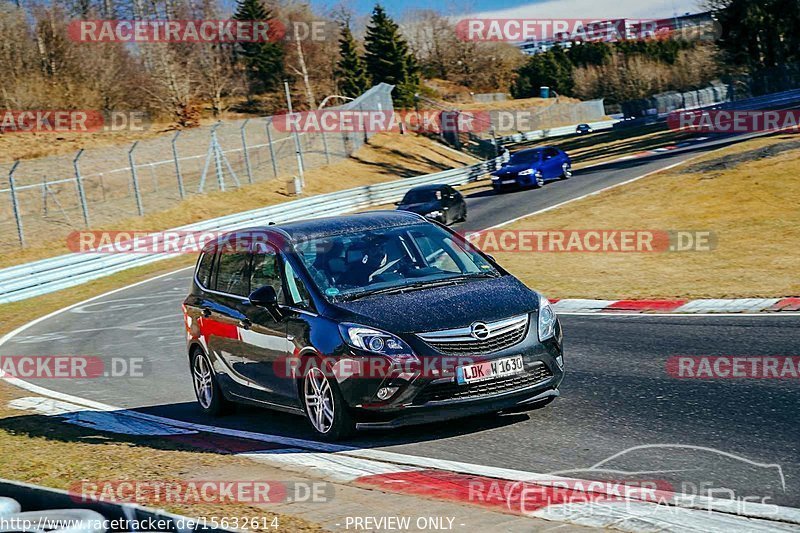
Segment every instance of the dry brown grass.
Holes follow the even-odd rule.
[[[233,469],[243,472],[252,472],[254,468],[260,468],[275,481],[276,472],[260,466],[255,467],[251,461],[233,456],[199,451],[188,446],[158,437],[148,438],[130,437],[119,440],[101,432],[66,424],[58,420],[39,415],[33,415],[6,407],[10,400],[23,396],[26,392],[0,382],[0,471],[3,477],[65,490],[82,480],[108,481],[121,480],[153,481],[202,480],[215,479],[213,471],[227,472]],[[304,532],[323,531],[322,527],[303,519],[275,513],[261,507],[237,503],[204,504],[186,504],[154,505],[180,514],[196,517],[247,517],[267,526],[274,516],[278,518],[279,530]]]
[[[468,110],[483,110],[487,111],[494,110],[523,110],[548,106],[555,103],[555,99],[531,98],[523,99],[510,99],[502,101],[488,102],[482,103],[478,102],[462,103],[456,103],[452,104],[453,107]],[[557,103],[577,103],[581,100],[573,98],[560,96]]]
[[[496,253],[497,259],[530,286],[543,290],[546,295],[561,298],[585,298],[616,299],[638,298],[771,297],[800,295],[800,279],[797,274],[797,261],[800,248],[800,150],[793,135],[778,135],[748,141],[706,155],[687,166],[656,174],[633,183],[514,223],[504,229],[607,229],[708,230],[715,233],[718,241],[717,248],[710,252],[634,253]],[[795,147],[755,161],[750,152],[741,163],[742,153],[789,142]]]
[[[423,136],[383,133],[375,136],[350,158],[321,168],[310,170],[306,173],[306,185],[304,197],[459,167],[478,161],[473,157],[450,149]],[[147,214],[143,217],[127,218],[111,224],[99,225],[92,230],[121,230],[154,231],[167,229],[208,219],[288,201],[295,198],[287,194],[285,180],[273,180],[242,187],[234,191],[216,192],[191,197],[166,210]],[[53,256],[68,252],[65,238],[57,238],[50,240],[36,240],[35,244],[21,250],[5,253],[0,258],[0,268]]]

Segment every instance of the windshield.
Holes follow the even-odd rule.
[[[433,224],[421,224],[377,231],[351,233],[304,241],[294,247],[321,291],[330,299],[341,299],[395,288],[400,289],[435,284],[446,280],[467,279],[474,277],[495,277],[501,275],[490,263],[475,251],[460,245],[451,234]]]
[[[402,201],[401,204],[426,203],[441,199],[441,191],[430,189],[424,190],[411,190],[407,192]]]
[[[538,151],[528,151],[518,152],[512,155],[508,163],[515,164],[535,162],[540,161],[541,151],[537,150]]]

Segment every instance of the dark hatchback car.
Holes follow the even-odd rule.
[[[499,192],[513,188],[533,186],[538,188],[543,186],[547,181],[570,178],[572,174],[570,158],[566,153],[556,147],[548,146],[518,151],[512,154],[508,162],[504,163],[499,169],[492,173],[492,185],[495,191]]]
[[[467,208],[466,203],[461,193],[448,184],[433,184],[415,187],[406,192],[405,196],[397,205],[397,209],[416,213],[446,225],[467,220]]]
[[[359,428],[391,427],[468,416],[487,412],[529,410],[545,405],[556,397],[563,377],[562,328],[548,300],[530,289],[453,231],[413,213],[381,211],[276,225],[231,233],[208,245],[197,262],[191,292],[184,302],[189,364],[199,405],[207,414],[222,414],[238,401],[304,415],[320,438],[336,440]]]

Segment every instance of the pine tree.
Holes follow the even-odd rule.
[[[365,60],[367,73],[374,85],[383,82],[395,85],[393,96],[395,104],[402,107],[411,107],[414,102],[414,96],[418,89],[419,83],[419,68],[415,59],[409,52],[409,48],[407,43],[400,34],[398,25],[389,17],[381,5],[377,4],[373,10],[365,40]]]
[[[339,50],[340,56],[335,73],[336,79],[340,94],[348,97],[355,98],[364,92],[369,87],[369,82],[363,61],[358,54],[357,45],[348,23],[342,24],[341,35],[339,41]]]
[[[238,49],[238,56],[245,66],[250,94],[270,91],[276,88],[284,76],[284,51],[282,45],[273,38],[265,42],[240,42]],[[273,21],[270,11],[265,8],[261,0],[238,0],[236,12],[233,19],[243,21],[269,21],[271,26]],[[268,35],[273,35],[272,26]]]

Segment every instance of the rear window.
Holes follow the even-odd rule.
[[[403,199],[402,203],[404,204],[425,203],[440,200],[442,195],[440,190],[426,189],[420,190],[411,190],[407,192]]]

